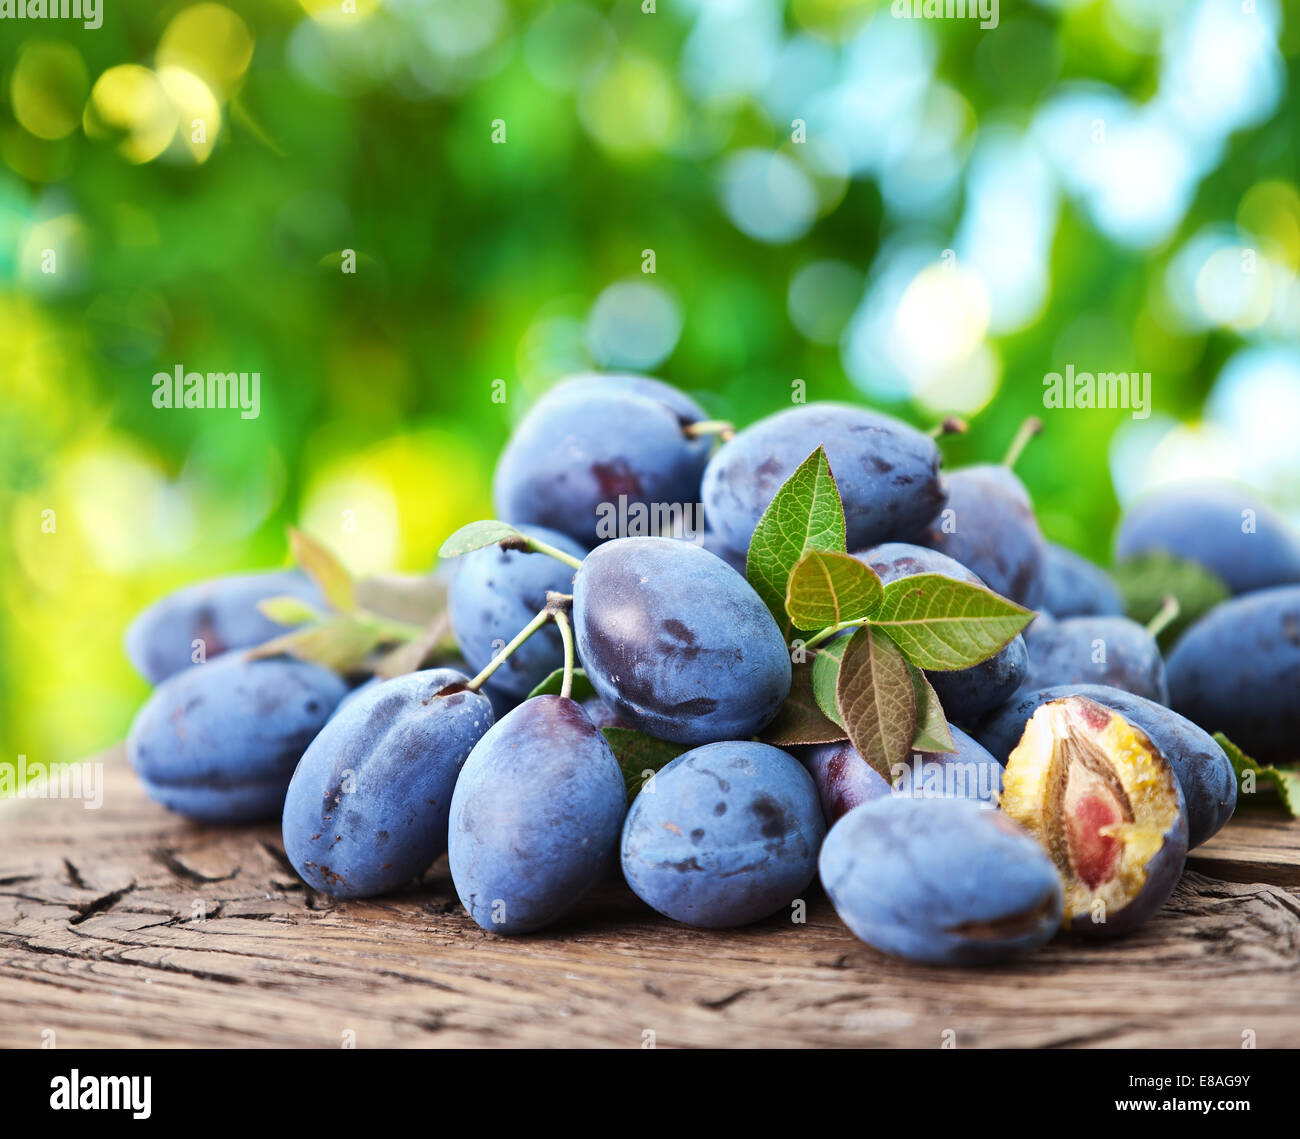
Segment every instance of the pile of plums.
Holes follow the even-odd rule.
[[[1043,539],[1027,491],[1008,461],[943,472],[937,439],[885,414],[840,404],[796,405],[736,432],[718,427],[692,399],[653,378],[583,374],[557,385],[532,407],[501,454],[493,484],[497,515],[530,540],[489,543],[448,563],[452,655],[393,678],[334,670],[290,655],[251,657],[244,652],[283,633],[258,604],[285,595],[325,609],[320,587],[299,570],[214,580],[168,596],[141,614],[126,634],[129,657],[156,689],[133,723],[127,752],[148,793],[171,810],[206,823],[281,818],[286,855],[311,888],[343,899],[385,894],[414,880],[444,853],[462,906],[484,930],[519,935],[556,923],[617,865],[631,890],[662,915],[697,927],[733,927],[788,912],[817,877],[854,934],[884,952],[929,963],[983,963],[1043,944],[1063,928],[1091,937],[1121,934],[1156,912],[1178,883],[1186,853],[1225,825],[1237,804],[1237,777],[1215,730],[1261,761],[1295,761],[1300,711],[1300,542],[1270,510],[1231,486],[1180,487],[1142,500],[1121,522],[1119,558],[1159,551],[1212,571],[1234,594],[1181,634],[1166,661],[1151,629],[1128,618],[1112,578],[1080,556]],[[824,449],[842,500],[848,547],[885,582],[939,573],[991,590],[1037,613],[1027,630],[977,666],[930,673],[957,750],[914,754],[905,770],[881,775],[845,740],[777,747],[760,739],[792,690],[792,643],[744,574],[751,537],[778,489],[819,445]],[[701,503],[708,531],[607,536],[611,507],[662,516]],[[610,743],[618,732],[643,733],[678,753],[665,766],[630,773]],[[591,686],[574,699],[574,666]]]

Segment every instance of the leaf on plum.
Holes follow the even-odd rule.
[[[762,515],[750,543],[746,565],[746,578],[767,605],[782,628],[787,626],[785,603],[790,576],[799,560],[811,550],[846,552],[846,527],[841,499],[824,450],[820,445],[782,485]]]
[[[320,621],[324,619],[324,614],[300,598],[290,595],[282,595],[258,601],[257,609],[277,624],[288,626],[296,626]]]
[[[573,671],[573,681],[571,689],[571,699],[581,703],[597,694],[584,670],[576,667]],[[564,674],[562,667],[553,671],[528,694],[529,699],[542,695],[560,695]]]
[[[315,583],[330,606],[341,613],[350,613],[356,609],[355,587],[351,574],[327,547],[301,530],[292,527],[289,532],[291,551],[296,562]]]
[[[362,608],[382,616],[424,626],[446,610],[447,584],[433,573],[419,574],[378,574],[359,579],[355,585],[357,604]]]
[[[615,755],[624,778],[629,802],[636,797],[651,777],[679,755],[690,749],[682,745],[662,740],[635,729],[616,727],[606,727],[601,730]]]
[[[989,658],[1006,646],[1035,616],[1033,612],[983,587],[938,574],[921,574],[896,580],[885,586],[883,601],[871,619],[872,626],[884,630],[914,666],[928,670],[949,671],[970,667]]]
[[[1174,643],[1184,630],[1215,606],[1230,597],[1230,590],[1218,576],[1199,564],[1159,550],[1125,559],[1116,566],[1112,576],[1124,600],[1126,615],[1141,624],[1148,624],[1172,595],[1179,603],[1179,613],[1157,637],[1162,647],[1167,648]]]
[[[813,689],[813,662],[793,665],[791,689],[789,695],[773,721],[765,728],[760,737],[766,743],[780,747],[836,742],[847,738],[847,733],[823,712],[816,699]]]
[[[854,748],[882,777],[891,782],[893,767],[908,760],[917,731],[916,695],[907,661],[899,647],[880,629],[868,626],[857,630],[849,640],[840,664],[836,695],[839,712]]]
[[[836,551],[810,550],[796,564],[789,577],[784,609],[797,629],[816,630],[870,615],[883,599],[883,586],[879,577],[871,568],[849,554]]]
[[[1222,732],[1214,733],[1214,738],[1227,754],[1237,776],[1239,796],[1239,804],[1253,800],[1246,797],[1258,795],[1262,789],[1270,789],[1291,818],[1300,817],[1300,770],[1264,765],[1246,755]]]
[[[386,639],[383,632],[348,616],[329,619],[319,624],[283,635],[247,651],[246,656],[251,659],[288,655],[343,673],[358,671],[364,666],[374,649]]]
[[[924,673],[909,663],[908,668],[912,679],[915,696],[917,727],[911,750],[929,753],[952,753],[958,750],[939,699]]]
[[[479,520],[463,526],[446,539],[439,551],[439,558],[453,558],[488,546],[512,541],[525,542],[526,538],[520,531],[506,523],[495,520]]]
[[[817,649],[812,666],[812,679],[814,699],[820,709],[834,724],[843,727],[837,703],[838,676],[842,657],[849,643],[849,636],[844,635],[824,644]]]

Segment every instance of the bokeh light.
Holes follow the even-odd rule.
[[[166,150],[176,132],[179,116],[176,108],[158,77],[153,71],[135,64],[123,64],[106,70],[95,82],[84,112],[84,125],[88,137],[111,140],[125,159],[133,163],[148,163]]]
[[[10,97],[14,116],[23,128],[40,139],[55,140],[66,137],[80,126],[83,105],[89,84],[85,63],[75,46],[64,43],[35,41],[25,44],[20,51],[10,79]]]
[[[617,282],[603,290],[593,305],[587,319],[586,338],[592,359],[600,366],[612,370],[649,370],[661,364],[674,349],[681,333],[682,317],[677,303],[663,287],[643,281]]]

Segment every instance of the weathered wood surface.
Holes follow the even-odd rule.
[[[58,1046],[339,1046],[351,1032],[357,1047],[520,1045],[642,1047],[651,1032],[656,1046],[939,1046],[950,1032],[958,1046],[1240,1046],[1246,1032],[1262,1047],[1300,1046],[1300,828],[1266,816],[1240,821],[1204,849],[1163,914],[1134,936],[1109,946],[1060,941],[1010,967],[943,971],[889,960],[851,937],[818,890],[810,888],[807,924],[780,918],[734,933],[697,932],[660,918],[614,881],[562,928],[526,939],[503,939],[478,930],[456,903],[444,860],[406,893],[378,901],[338,903],[304,888],[285,862],[277,828],[203,829],[173,817],[142,796],[120,755],[106,757],[102,810],[65,800],[0,802],[0,1046],[36,1047],[51,1030]]]

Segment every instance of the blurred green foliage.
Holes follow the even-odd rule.
[[[729,218],[720,190],[728,156],[753,147],[791,155],[791,127],[756,90],[707,86],[745,63],[749,41],[704,35],[696,4],[488,2],[334,3],[231,0],[225,6],[171,2],[107,5],[99,30],[57,19],[0,25],[0,541],[5,599],[0,625],[0,712],[6,756],[69,760],[119,739],[145,691],[122,655],[121,631],[138,608],[172,587],[208,575],[284,562],[286,524],[301,523],[358,570],[429,568],[440,540],[462,522],[489,515],[494,456],[531,397],[565,372],[612,361],[589,350],[593,304],[616,282],[652,282],[681,317],[655,373],[695,394],[712,414],[744,423],[790,402],[792,380],[804,380],[809,399],[863,399],[836,330],[857,306],[857,295],[818,298],[831,335],[809,340],[790,319],[790,280],[811,262],[840,261],[866,280],[887,264],[895,235],[920,232],[943,250],[963,217],[962,185],[918,215],[871,169],[809,168],[817,215],[793,238],[756,241]],[[1182,327],[1160,317],[1160,286],[1177,245],[1206,224],[1232,224],[1253,186],[1294,181],[1297,152],[1295,26],[1269,40],[1287,65],[1275,109],[1227,138],[1169,236],[1141,247],[1114,239],[1076,197],[1063,194],[1047,252],[1048,291],[1032,320],[997,336],[994,383],[972,408],[970,434],[942,443],[952,464],[1000,456],[1023,417],[1042,412],[1042,375],[1068,360],[1158,372],[1160,412],[1192,420],[1243,329]],[[914,32],[934,52],[933,75],[956,117],[955,136],[934,152],[963,163],[988,123],[1021,127],[1066,84],[1097,79],[1138,103],[1153,95],[1177,31],[1135,23],[1139,1],[1005,6],[993,31],[969,20],[928,21]],[[1052,421],[1020,465],[1050,535],[1105,561],[1117,507],[1109,467],[1110,434],[1130,416],[1120,409]],[[848,48],[871,22],[891,20],[888,4],[798,0],[787,7],[755,2],[740,14],[772,42],[835,52],[835,75],[812,76],[813,86],[860,81]],[[261,374],[261,415],[154,407],[152,376],[174,369]],[[1297,269],[1285,191],[1270,211],[1277,264]],[[888,406],[919,424],[938,421],[943,401],[903,398]]]

